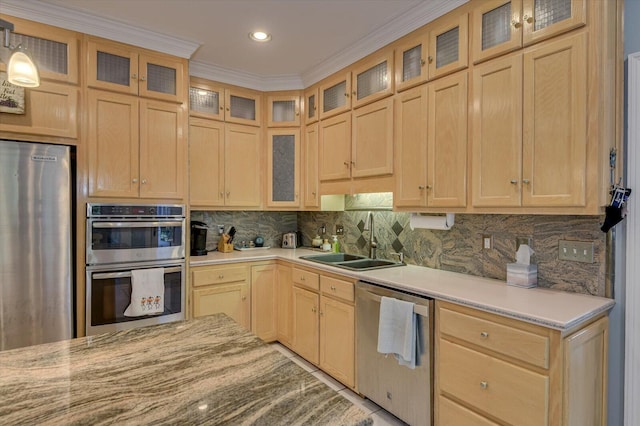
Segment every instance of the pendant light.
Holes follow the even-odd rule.
[[[37,68],[32,60],[21,45],[14,47],[10,45],[9,38],[11,32],[14,28],[13,24],[7,21],[0,19],[0,28],[4,33],[4,39],[3,46],[12,52],[8,62],[7,69],[8,81],[15,85],[23,87],[38,87],[40,84],[39,74]]]

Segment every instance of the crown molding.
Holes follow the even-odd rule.
[[[415,30],[431,22],[450,11],[468,2],[470,0],[430,0],[425,1],[389,22],[346,49],[319,64],[314,65],[302,74],[301,78],[305,87],[309,86],[363,58],[381,48],[397,40]]]
[[[139,28],[113,20],[35,0],[2,0],[2,13],[13,16],[92,35],[164,53],[183,58],[190,58],[200,45],[196,42],[180,39],[155,32]]]
[[[256,90],[263,91],[296,90],[305,89],[300,76],[293,74],[266,77],[251,73],[225,68],[214,65],[192,60],[189,64],[189,74],[195,77],[199,77],[223,83],[235,85]]]
[[[296,90],[311,86],[315,83],[434,20],[448,12],[468,2],[470,0],[427,0],[379,28],[349,47],[318,64],[312,66],[300,75],[263,76],[195,61],[190,61],[189,70],[190,75],[263,91]],[[113,20],[35,0],[2,0],[2,13],[133,45],[184,58],[190,58],[199,47],[199,43],[172,37]]]

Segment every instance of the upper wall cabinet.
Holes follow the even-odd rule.
[[[297,95],[283,95],[281,96],[268,96],[268,127],[281,127],[300,126],[300,97]]]
[[[255,126],[260,126],[262,118],[261,113],[261,95],[257,92],[248,89],[228,88],[212,83],[207,80],[192,77],[190,82],[189,93],[190,116],[212,119],[234,123]]]
[[[37,65],[41,79],[55,80],[68,83],[78,84],[79,80],[78,50],[79,44],[79,35],[75,32],[0,14],[1,18],[9,21],[14,24],[14,30],[10,34],[9,41],[11,45],[24,47]],[[6,71],[6,63],[0,61],[0,70]]]
[[[491,0],[479,3],[472,11],[472,53],[474,63],[482,61],[548,38],[575,28],[584,25],[586,21],[586,0]]]
[[[267,148],[267,206],[272,207],[279,207],[300,208],[300,150],[301,146],[300,141],[300,133],[298,129],[269,129],[268,133]]]
[[[392,95],[394,91],[393,68],[393,50],[387,49],[385,53],[380,55],[373,55],[363,62],[353,68],[352,74],[353,78],[352,85],[352,106],[356,108],[387,96]]]
[[[323,119],[351,110],[351,72],[343,74],[338,74],[324,82],[320,88],[320,111],[319,118]]]
[[[396,48],[395,53],[395,82],[397,91],[401,91],[422,83],[426,81],[428,77],[428,67],[426,66],[428,58],[428,48],[429,44],[428,33],[424,33],[405,42]]]
[[[314,123],[318,121],[319,117],[319,112],[318,108],[319,100],[319,88],[315,87],[310,89],[305,92],[305,103],[304,107],[305,113],[305,119],[304,121],[306,125]]]
[[[433,79],[468,67],[468,14],[464,13],[459,15],[446,15],[437,22],[429,34],[429,55],[428,59],[429,79]]]
[[[168,101],[181,103],[184,99],[185,62],[181,59],[159,54],[155,55],[141,53],[133,47],[113,42],[94,39],[89,39],[87,43],[88,61],[87,84],[92,87],[121,92]]]

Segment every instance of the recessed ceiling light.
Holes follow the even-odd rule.
[[[271,35],[261,31],[257,31],[255,32],[249,33],[249,36],[252,40],[260,42],[266,42],[271,40]]]

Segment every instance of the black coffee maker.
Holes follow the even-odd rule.
[[[201,256],[207,254],[206,246],[207,226],[205,223],[197,221],[191,221],[191,256]]]

